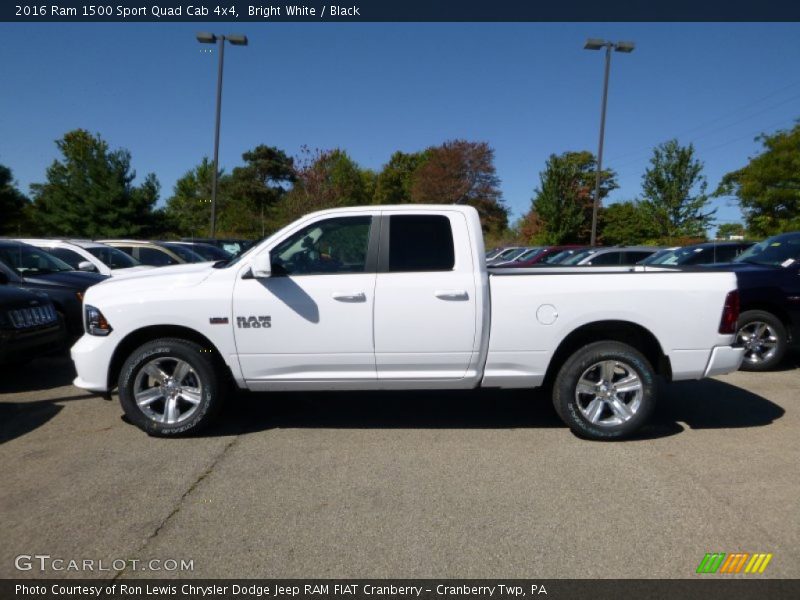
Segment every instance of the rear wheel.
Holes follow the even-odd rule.
[[[553,400],[557,413],[575,434],[586,438],[600,440],[620,439],[631,435],[646,422],[654,409],[656,398],[656,383],[654,370],[646,358],[638,351],[629,345],[617,342],[608,341],[590,344],[578,350],[568,358],[559,371],[553,387]]]
[[[787,337],[786,328],[780,320],[769,312],[758,310],[752,310],[741,313],[738,323],[738,329],[736,342],[745,348],[745,353],[741,369],[748,371],[764,371],[772,369],[779,364],[785,354],[787,346]]]
[[[118,384],[121,405],[127,416],[133,423],[151,435],[167,437],[198,432],[213,419],[221,403],[220,396],[222,389],[211,354],[191,341],[170,338],[151,341],[139,347],[126,359],[121,371]]]

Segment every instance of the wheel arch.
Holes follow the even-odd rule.
[[[549,363],[545,377],[545,385],[552,384],[558,371],[567,359],[581,347],[591,343],[602,341],[613,341],[628,344],[644,354],[656,372],[667,380],[671,380],[671,367],[669,359],[665,354],[659,341],[653,333],[642,325],[628,321],[616,320],[604,320],[589,323],[579,326],[567,335],[559,345]]]
[[[793,325],[789,313],[777,304],[767,301],[744,302],[740,308],[740,314],[749,311],[757,310],[769,313],[775,316],[784,326],[788,334],[791,336]]]
[[[152,340],[162,338],[175,338],[184,339],[195,343],[210,351],[219,373],[233,382],[234,378],[219,350],[207,337],[195,330],[188,327],[177,325],[151,325],[133,331],[126,335],[116,347],[109,364],[107,379],[108,388],[109,392],[117,387],[117,381],[123,364],[128,356],[138,347]]]

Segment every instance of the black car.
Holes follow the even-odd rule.
[[[754,242],[736,241],[724,241],[722,242],[708,242],[661,251],[639,262],[641,264],[656,266],[699,265],[706,265],[732,262],[740,254],[752,246]]]
[[[780,362],[789,347],[800,345],[800,231],[771,237],[757,244],[741,254],[733,263],[723,266],[727,270],[734,270],[737,275],[740,298],[740,317],[738,323],[737,342],[745,347],[746,351],[742,369],[752,371],[764,371],[772,368]]]
[[[179,242],[158,242],[163,245],[175,252],[184,259],[184,254],[187,249],[198,255],[206,261],[212,261],[216,262],[222,260],[229,261],[233,255],[219,247],[210,244],[199,242],[187,242],[181,241]],[[196,261],[187,261],[191,263]]]
[[[52,302],[46,294],[36,293],[9,285],[8,277],[0,271],[0,367],[18,365],[38,356],[45,355],[63,348],[66,341],[66,334],[63,322],[59,317]]]
[[[40,249],[30,245],[9,240],[0,240],[0,273],[4,274],[11,286],[46,293],[52,301],[57,312],[64,316],[69,336],[77,337],[83,334],[82,298],[87,288],[106,279],[106,276],[94,273],[75,271],[68,264]]]

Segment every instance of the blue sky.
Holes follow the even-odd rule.
[[[640,194],[642,174],[654,145],[672,137],[695,144],[712,191],[724,173],[744,165],[760,146],[752,139],[760,132],[790,127],[800,115],[800,24],[585,24],[581,23],[457,24],[435,23],[388,24],[276,23],[172,24],[2,24],[0,54],[3,91],[0,95],[0,163],[10,166],[23,191],[44,177],[46,167],[58,156],[54,140],[78,126],[100,134],[113,146],[129,148],[139,177],[154,171],[162,184],[161,202],[169,196],[176,180],[212,150],[217,55],[193,39],[197,30],[248,34],[250,46],[226,48],[220,163],[228,170],[241,163],[241,153],[260,143],[275,145],[296,156],[304,144],[312,148],[343,147],[360,165],[378,170],[394,150],[413,151],[454,138],[487,141],[494,149],[503,195],[515,218],[525,212],[548,154],[581,149],[596,151],[603,66],[602,54],[581,49],[587,36],[637,42],[635,53],[613,55],[606,135],[605,164],[618,172],[620,185],[611,201],[635,198]],[[719,222],[741,218],[734,201],[717,200]]]

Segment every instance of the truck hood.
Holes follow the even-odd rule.
[[[51,273],[36,275],[22,275],[22,279],[26,283],[55,287],[62,287],[79,291],[83,291],[92,286],[107,279],[107,276],[94,273],[75,271],[62,271],[64,272]]]
[[[87,294],[87,302],[101,295],[127,294],[156,289],[171,289],[189,287],[199,284],[213,272],[212,262],[175,265],[143,270],[112,277],[100,284],[91,288],[91,295]]]

